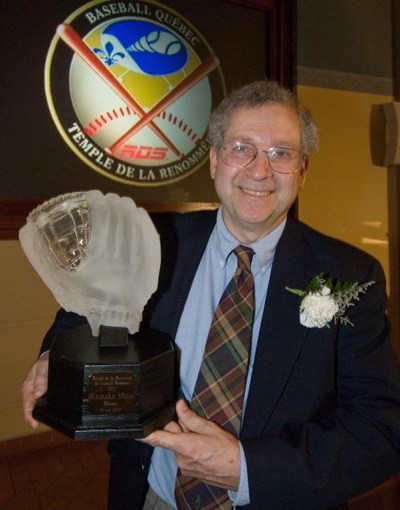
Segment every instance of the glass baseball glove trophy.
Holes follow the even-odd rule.
[[[48,392],[38,401],[34,411],[35,418],[75,439],[101,439],[136,437],[144,437],[157,428],[161,428],[174,417],[174,352],[170,339],[166,334],[153,330],[139,331],[144,306],[157,287],[161,259],[159,237],[147,212],[139,207],[129,198],[93,191],[66,194],[54,198],[33,209],[19,235],[20,241],[27,258],[63,308],[86,317],[88,325],[66,331],[57,335],[50,350]]]

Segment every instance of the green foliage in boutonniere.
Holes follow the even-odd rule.
[[[372,281],[361,284],[358,282],[342,282],[338,281],[334,282],[329,278],[324,278],[324,274],[321,273],[312,279],[305,290],[295,289],[288,287],[284,287],[289,291],[301,297],[300,310],[300,323],[307,328],[316,327],[321,328],[325,326],[329,327],[329,323],[333,320],[336,324],[337,320],[344,325],[354,325],[345,314],[348,308],[354,305],[359,299],[360,294],[365,293],[368,288],[376,282]]]

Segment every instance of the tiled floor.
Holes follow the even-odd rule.
[[[17,443],[11,445],[13,451],[5,451],[0,442],[0,510],[107,510],[108,456],[105,442],[99,441],[75,442],[55,436],[50,439],[55,443],[53,447],[33,451],[23,452]],[[350,510],[400,510],[400,474],[381,486],[350,502]]]

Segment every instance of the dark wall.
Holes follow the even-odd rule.
[[[392,4],[391,0],[298,0],[297,7],[297,62],[299,66],[379,77],[392,78],[392,39],[391,14]]]

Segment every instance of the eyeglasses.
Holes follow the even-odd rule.
[[[301,168],[302,156],[300,152],[291,148],[275,147],[271,147],[265,150],[256,148],[253,144],[236,141],[232,141],[220,146],[221,158],[226,165],[237,168],[243,168],[247,166],[255,160],[259,152],[263,152],[272,171],[284,174],[294,174]]]

